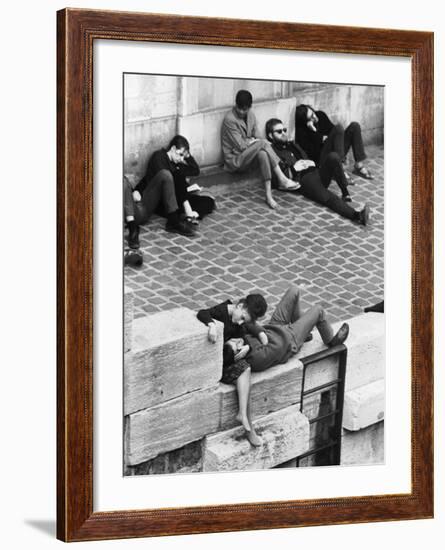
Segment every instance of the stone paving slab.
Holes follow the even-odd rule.
[[[165,219],[154,216],[141,230],[141,246],[144,256],[144,265],[139,268],[125,267],[124,276],[125,284],[135,290],[134,309],[136,318],[155,312],[181,307],[197,310],[217,303],[229,298],[236,300],[251,292],[262,292],[269,305],[267,320],[283,293],[292,282],[303,288],[303,304],[308,306],[320,303],[327,310],[332,322],[355,316],[363,311],[363,307],[381,301],[384,296],[384,171],[383,148],[374,146],[367,149],[369,159],[368,164],[375,177],[374,181],[355,177],[356,185],[350,187],[354,207],[367,202],[371,208],[370,224],[366,227],[360,226],[297,194],[274,192],[279,208],[274,211],[265,206],[263,189],[253,186],[236,189],[236,185],[217,197],[217,210],[201,222],[198,237],[192,239],[164,231]],[[338,189],[334,181],[329,188],[336,193]]]

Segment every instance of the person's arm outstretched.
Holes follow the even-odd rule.
[[[217,329],[215,320],[223,321],[221,308],[226,306],[226,304],[222,304],[206,309],[202,309],[198,311],[197,316],[198,320],[208,326],[208,340],[213,343],[216,343],[217,337]]]

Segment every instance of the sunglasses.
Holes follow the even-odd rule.
[[[281,129],[277,129],[272,132],[276,133],[280,134],[285,133],[287,132],[287,128],[283,128]]]

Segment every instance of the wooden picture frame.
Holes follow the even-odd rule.
[[[149,14],[65,9],[57,13],[58,47],[57,59],[58,79],[57,109],[58,177],[58,391],[57,422],[58,441],[57,508],[57,537],[65,541],[75,541],[216,532],[379,521],[430,518],[433,514],[433,158],[433,33],[422,32],[159,15]],[[411,355],[412,359],[411,492],[400,494],[179,508],[105,512],[93,512],[93,148],[93,42],[99,39],[264,48],[316,52],[331,52],[405,57],[412,61],[412,298]]]

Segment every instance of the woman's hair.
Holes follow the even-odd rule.
[[[259,318],[263,317],[267,310],[267,304],[265,298],[260,294],[250,294],[245,298],[240,300],[238,303],[243,305],[248,312],[253,323]]]
[[[266,138],[270,141],[271,141],[269,134],[272,133],[274,127],[279,124],[283,124],[281,120],[276,118],[271,118],[266,122],[265,129]]]
[[[314,110],[311,106],[302,104],[301,104],[296,107],[295,114],[295,127],[306,126],[308,121],[307,119],[308,109]]]
[[[183,136],[181,135],[175,135],[170,142],[167,150],[169,150],[174,146],[178,149],[186,149],[188,152],[190,148],[188,140]]]
[[[245,90],[239,90],[236,95],[235,102],[237,107],[241,109],[247,109],[251,107],[252,105],[253,99],[252,95],[249,91]]]
[[[235,362],[234,355],[235,355],[233,350],[230,344],[226,343],[225,343],[223,347],[223,366],[228,366],[234,363]]]

